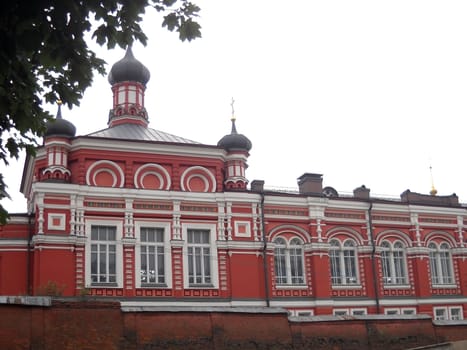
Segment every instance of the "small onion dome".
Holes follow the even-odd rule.
[[[232,127],[231,134],[225,136],[219,141],[217,145],[228,151],[240,150],[241,151],[249,151],[252,147],[252,143],[247,137],[242,134],[238,134],[236,128],[235,124],[235,120],[236,119],[232,118]]]
[[[57,100],[58,108],[56,118],[48,121],[46,124],[46,129],[44,137],[48,137],[55,136],[71,138],[75,136],[76,132],[76,127],[70,122],[62,118],[61,111],[61,106],[62,102]]]
[[[109,83],[113,85],[120,82],[129,81],[133,81],[138,82],[146,86],[146,84],[150,78],[150,73],[148,69],[139,61],[135,58],[132,52],[131,47],[128,47],[125,56],[120,60],[113,65],[110,71],[108,78]]]

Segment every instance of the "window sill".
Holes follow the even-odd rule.
[[[165,284],[157,283],[141,283],[140,288],[167,288],[169,287]]]
[[[342,290],[347,289],[362,289],[362,285],[358,284],[345,284],[341,285],[332,285],[332,289]]]
[[[432,288],[442,289],[447,288],[455,288],[459,287],[455,284],[432,284]]]
[[[277,289],[308,289],[308,285],[304,284],[276,284],[275,287]]]
[[[190,289],[213,289],[218,288],[211,284],[189,284],[188,287]]]
[[[120,286],[116,283],[91,283],[90,288],[120,288]]]
[[[412,287],[408,284],[384,284],[383,287],[383,289],[409,289]]]

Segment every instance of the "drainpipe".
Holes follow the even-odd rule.
[[[27,289],[26,294],[28,295],[32,295],[31,264],[31,258],[30,256],[32,252],[32,248],[33,228],[33,224],[32,219],[34,218],[34,214],[32,212],[30,215],[29,213],[28,224],[28,237],[27,250],[27,254],[26,258],[27,258],[26,266],[27,272],[26,276],[27,278],[26,285]]]
[[[264,204],[265,196],[263,191],[262,190],[260,194],[261,196],[261,206],[260,204],[261,212],[261,226],[263,242],[263,265],[264,279],[265,295],[266,307],[270,307],[269,283],[268,275],[267,258],[267,239],[265,229],[265,225]]]
[[[376,258],[375,260],[376,246],[373,232],[372,217],[372,208],[373,204],[371,201],[368,210],[368,225],[369,225],[368,229],[368,234],[369,234],[372,247],[371,259],[372,265],[373,283],[375,295],[376,308],[377,314],[380,314],[380,305],[378,285],[378,278],[376,266]]]

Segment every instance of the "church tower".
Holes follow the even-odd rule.
[[[124,58],[114,64],[111,69],[108,78],[109,83],[112,85],[113,99],[113,107],[110,111],[109,116],[108,126],[111,127],[122,124],[137,124],[147,127],[148,123],[148,116],[144,104],[146,85],[150,78],[150,72],[143,64],[134,57],[131,47],[128,47]]]
[[[247,161],[252,144],[248,138],[242,134],[238,134],[235,123],[236,120],[233,106],[234,101],[232,99],[232,115],[231,120],[232,124],[231,133],[225,136],[218,142],[218,146],[221,147],[227,151],[227,155],[225,165],[225,176],[224,187],[228,190],[246,190],[248,182],[245,173],[248,166]]]
[[[46,151],[46,156],[47,166],[39,175],[41,181],[70,182],[71,173],[68,167],[68,153],[71,146],[71,139],[75,136],[76,130],[75,126],[70,122],[62,118],[61,109],[62,101],[57,101],[58,107],[56,118],[46,123],[46,131],[44,137],[44,144]]]

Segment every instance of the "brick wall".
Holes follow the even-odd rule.
[[[397,317],[380,316],[344,317],[324,316],[307,318],[299,317],[289,319],[283,309],[213,308],[121,308],[119,302],[92,300],[55,300],[48,306],[37,297],[31,303],[23,298],[6,300],[4,296],[0,301],[0,349],[7,349],[204,349],[343,349],[347,350],[358,349],[402,349],[444,341],[467,339],[467,321],[434,325],[430,318],[422,315]]]

